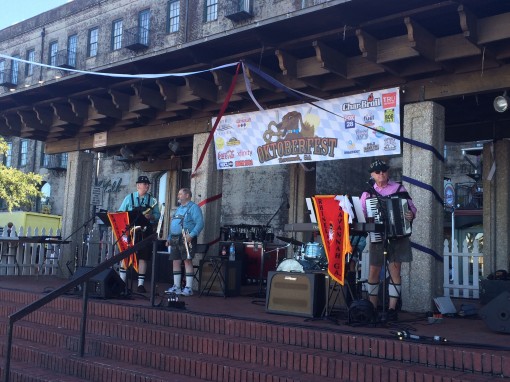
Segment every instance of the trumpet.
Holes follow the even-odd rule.
[[[190,251],[192,249],[192,245],[191,242],[188,242],[186,237],[189,233],[189,231],[188,231],[183,228],[182,227],[182,232],[183,240],[188,260],[191,260],[191,256]]]
[[[157,204],[158,202],[156,201],[155,203],[144,211],[143,210],[143,215],[145,215],[149,213]]]

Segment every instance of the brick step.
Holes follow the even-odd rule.
[[[190,329],[195,334],[200,333],[201,337],[212,335],[234,337],[236,343],[260,341],[267,348],[293,345],[305,348],[323,351],[333,351],[340,354],[355,354],[377,359],[402,362],[414,365],[418,364],[441,369],[453,369],[462,372],[485,373],[489,375],[505,375],[503,365],[510,358],[485,354],[480,350],[455,349],[449,346],[434,346],[417,343],[397,341],[393,338],[371,338],[358,334],[346,334],[343,330],[310,328],[305,325],[295,325],[291,327],[269,321],[259,322],[213,315],[199,315],[183,311],[174,311],[143,306],[115,304],[110,301],[106,303],[100,300],[90,300],[87,333],[99,333],[104,336],[111,336],[109,322],[118,321],[123,323],[124,337],[132,341],[136,338],[161,338],[160,329],[165,328],[173,333],[178,329],[180,333]],[[25,320],[44,323],[72,329],[78,333],[81,316],[82,300],[66,297],[58,299],[39,311],[33,313]],[[16,295],[12,300],[27,301],[25,297]],[[37,295],[29,293],[30,297],[28,302],[34,301]],[[16,303],[10,308],[11,312],[17,310]],[[116,337],[121,335],[113,333]]]
[[[65,374],[55,370],[51,371],[42,369],[35,365],[24,362],[11,359],[9,381],[14,382],[86,382],[89,380]],[[5,358],[0,356],[0,375],[4,376],[5,364]]]
[[[345,334],[337,330],[324,331],[316,328],[298,327],[288,327],[269,323],[260,323],[221,317],[200,316],[188,313],[142,307],[100,303],[96,302],[89,311],[88,322],[88,333],[100,333],[107,336],[121,336],[110,332],[107,323],[127,318],[128,322],[124,320],[124,337],[132,340],[136,338],[161,337],[155,329],[155,325],[159,328],[163,327],[180,331],[189,328],[196,333],[234,336],[237,343],[242,339],[252,341],[258,340],[287,346],[292,345],[315,349],[329,350],[345,354],[356,354],[378,359],[426,365],[430,367],[453,369],[465,372],[482,372],[495,375],[502,375],[504,359],[509,357],[488,356],[479,350],[456,349],[446,346],[437,346],[408,342],[401,342],[391,338],[369,338],[358,334],[354,335]],[[60,327],[78,330],[80,324],[81,312],[63,314],[59,309],[44,308],[26,317],[30,321],[56,325]],[[78,302],[72,299],[72,303],[56,301],[59,308],[66,308]],[[148,325],[148,329],[140,332],[131,323],[135,322],[139,328],[144,324]],[[93,316],[92,312],[101,316]],[[481,363],[484,368],[477,367]]]
[[[105,336],[88,335],[86,341],[86,359],[93,357],[100,359],[106,364],[128,361],[128,367],[137,366],[165,371],[180,371],[182,362],[202,367],[199,377],[210,379],[210,372],[222,366],[233,370],[251,375],[261,370],[272,377],[296,375],[297,380],[313,381],[319,378],[323,381],[334,380],[348,380],[350,375],[364,375],[368,373],[371,377],[363,380],[371,380],[372,377],[383,378],[398,374],[406,363],[376,359],[368,359],[362,356],[341,354],[314,349],[299,349],[286,345],[272,346],[250,342],[228,342],[222,339],[212,341],[208,339],[202,340],[201,335],[192,338],[190,334],[174,333],[174,337],[169,349],[166,344],[161,347],[153,345],[126,341],[125,339],[111,338],[105,339]],[[25,336],[34,340],[40,338],[73,354],[77,353],[79,337],[61,328],[57,334],[47,328],[43,335],[39,335],[44,328],[30,323],[31,327],[23,326],[19,331]],[[424,366],[419,368],[419,372],[413,367],[415,377],[428,378],[434,375],[440,375],[443,381],[455,381],[461,374],[463,380],[477,381],[477,376],[450,370],[440,370]],[[17,337],[14,341],[18,347],[18,341],[25,341]],[[41,348],[38,341],[36,348]],[[360,377],[353,379],[358,381]]]

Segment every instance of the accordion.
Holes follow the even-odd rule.
[[[405,219],[405,214],[409,209],[407,199],[396,196],[386,196],[388,197],[372,198],[366,199],[367,217],[374,218],[375,223],[382,223],[386,225],[387,239],[395,239],[410,236],[412,232],[411,223]],[[374,243],[383,241],[383,233],[377,232],[370,232],[370,242]]]

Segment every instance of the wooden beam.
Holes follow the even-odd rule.
[[[59,103],[53,102],[49,105],[53,108],[56,118],[56,121],[54,121],[54,125],[56,124],[60,124],[60,122],[70,123],[76,125],[80,125],[84,122],[82,119],[77,117],[71,107],[71,104],[67,102]]]
[[[436,100],[486,92],[491,91],[503,91],[510,88],[510,65],[503,66],[484,71],[482,76],[480,71],[458,74],[451,74],[434,77],[434,81],[428,81],[425,83],[421,80],[411,81],[404,85],[402,89],[401,102],[405,103],[422,101],[423,100]]]
[[[506,14],[501,14],[484,18],[478,20],[478,39],[477,44],[482,45],[494,42],[510,39],[510,13],[504,13]]]
[[[185,76],[186,85],[192,90],[193,95],[197,96],[203,99],[216,103],[218,103],[218,89],[216,85],[212,82],[204,79],[197,76]]]
[[[464,5],[460,5],[457,9],[459,16],[459,20],[462,32],[463,37],[470,42],[475,45],[478,43],[478,20],[475,15],[470,12]]]
[[[409,17],[403,18],[407,29],[407,37],[411,47],[415,50],[420,53],[421,56],[435,63],[435,52],[436,40],[434,36],[417,22]]]
[[[440,38],[436,40],[436,61],[441,62],[449,60],[459,59],[473,56],[477,56],[481,54],[481,49],[477,46],[473,44],[461,34],[456,34],[458,35],[447,36]]]
[[[49,107],[41,106],[34,106],[33,109],[40,123],[48,128],[52,125],[54,117],[54,112],[52,108],[48,106]]]
[[[94,109],[97,114],[117,119],[119,119],[122,117],[122,113],[113,103],[112,99],[107,99],[94,95],[89,95],[88,98],[91,103],[91,107]]]
[[[297,58],[287,52],[283,50],[275,50],[275,54],[278,59],[279,66],[281,71],[283,75],[288,75],[293,77],[297,77]]]
[[[210,118],[201,118],[167,123],[163,123],[159,125],[153,125],[134,128],[129,130],[129,135],[124,131],[108,131],[108,146],[100,148],[103,150],[110,147],[114,147],[132,143],[147,142],[162,139],[168,139],[183,136],[188,136],[201,133],[207,133],[210,129]],[[45,153],[52,154],[82,150],[94,150],[93,143],[93,134],[86,137],[75,137],[52,142],[47,142]]]
[[[109,89],[108,92],[112,99],[112,101],[116,108],[123,112],[127,112],[129,111],[130,101],[130,96],[126,94],[113,89]]]
[[[135,95],[139,102],[150,107],[157,108],[155,109],[161,110],[165,110],[165,103],[160,93],[154,90],[140,84],[132,84],[131,86],[134,91]]]
[[[312,42],[312,46],[314,47],[315,51],[315,56],[321,67],[326,69],[331,72],[341,76],[347,79],[347,70],[346,57],[339,52],[331,48],[324,43],[317,40]]]
[[[10,131],[12,131],[12,134],[20,134],[22,126],[20,115],[8,113],[3,115],[3,116]]]

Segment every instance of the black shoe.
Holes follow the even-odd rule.
[[[387,321],[398,321],[398,314],[396,310],[394,309],[389,309],[387,313]]]
[[[144,286],[143,285],[139,285],[137,289],[137,292],[140,293],[145,293],[147,292]]]

